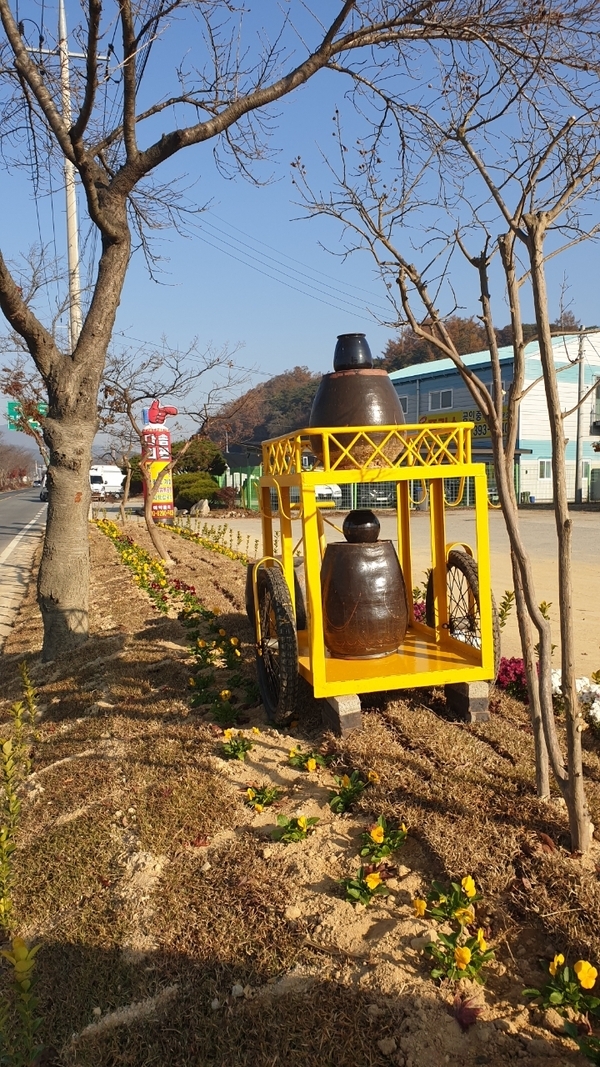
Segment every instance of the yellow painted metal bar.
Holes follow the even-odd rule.
[[[482,649],[482,665],[486,672],[485,678],[494,680],[494,658],[491,590],[491,566],[489,540],[489,528],[487,504],[487,476],[483,464],[481,472],[475,478],[475,509],[479,590],[479,601]]]
[[[323,637],[323,612],[321,592],[321,539],[323,532],[313,488],[302,486],[301,494],[304,518],[303,523],[307,618],[308,634],[309,678],[315,688],[322,686],[326,680],[324,635]]]
[[[317,525],[319,537],[320,561],[323,558],[326,547],[326,538],[323,517],[320,509],[317,505]]]
[[[412,570],[412,559],[410,529],[410,506],[409,485],[407,481],[397,483],[396,489],[397,497],[397,529],[398,553],[405,583],[408,603],[410,624],[414,622],[414,610],[412,592],[413,585]]]
[[[252,565],[252,589],[255,627],[256,645],[257,651],[261,654],[261,645],[262,637],[258,596],[258,572],[260,567],[268,562],[274,564],[282,569],[281,561],[272,557],[264,556]]]
[[[447,632],[448,620],[447,586],[446,567],[444,496],[443,480],[439,479],[430,482],[430,521],[433,577],[436,630],[436,642],[442,643]]]
[[[274,554],[272,513],[270,487],[268,484],[264,484],[261,478],[260,489],[262,537],[263,543],[263,553],[270,558]]]
[[[290,502],[290,486],[280,486],[280,503],[279,518],[281,538],[281,552],[284,575],[289,589],[293,612],[295,618],[296,606],[293,555],[293,535]]]

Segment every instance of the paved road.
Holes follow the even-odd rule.
[[[31,488],[24,491],[0,493],[0,649],[11,627],[28,583],[33,552],[44,530],[47,505],[39,501],[39,489]]]

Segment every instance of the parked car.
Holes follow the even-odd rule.
[[[322,501],[328,501],[333,502],[336,507],[341,507],[342,497],[342,491],[340,486],[336,484],[326,484],[324,485],[317,485],[315,488],[316,499]]]
[[[391,483],[376,483],[374,484],[359,486],[359,494],[360,502],[359,506],[363,507],[374,508],[389,507],[395,505],[395,486]]]
[[[333,503],[336,508],[341,508],[342,504],[342,491],[340,486],[336,484],[325,484],[315,486],[315,493],[317,501],[328,501]],[[298,487],[291,487],[290,494],[291,503],[298,504],[300,499],[300,493]],[[278,507],[277,492],[273,489],[271,491],[271,502],[273,510],[276,511]]]

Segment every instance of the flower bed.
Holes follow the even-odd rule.
[[[227,558],[238,561],[246,566],[251,560],[249,555],[234,549],[231,543],[229,547],[221,541],[227,531],[227,526],[218,528],[215,536],[206,536],[195,532],[188,526],[180,526],[157,523],[160,527],[178,535],[187,540],[223,555]],[[233,531],[230,531],[232,542],[233,538]],[[242,535],[237,535],[240,543]],[[249,536],[246,543],[248,548],[249,542]]]
[[[228,633],[218,620],[218,612],[204,606],[197,595],[195,587],[169,575],[163,562],[154,558],[114,523],[107,520],[97,520],[96,525],[113,543],[122,561],[133,573],[133,581],[147,593],[157,610],[166,615],[173,608],[189,632],[190,650],[196,662],[189,680],[192,706],[209,709],[215,718],[224,724],[236,722],[241,706],[256,703],[257,689],[255,681],[243,672],[244,666],[239,637]]]

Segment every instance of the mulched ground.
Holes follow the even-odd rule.
[[[220,760],[219,730],[202,708],[190,708],[188,633],[178,620],[159,616],[133,582],[108,539],[92,528],[91,638],[84,648],[49,665],[39,660],[41,630],[33,583],[3,655],[2,714],[20,694],[19,663],[26,657],[42,713],[15,863],[15,926],[21,934],[42,942],[37,970],[43,1038],[66,1067],[216,1064],[220,1067],[362,1065],[503,1065],[515,1058],[550,1067],[583,1062],[573,1043],[548,1029],[553,1022],[524,1005],[521,988],[542,982],[548,960],[559,950],[570,959],[600,960],[600,906],[595,845],[584,861],[570,857],[564,806],[558,799],[542,804],[535,797],[530,726],[523,705],[497,694],[491,723],[469,726],[451,721],[441,693],[416,691],[365,705],[364,728],[342,743],[321,731],[319,706],[305,685],[297,727],[288,731],[269,729],[260,706],[245,709],[244,733],[255,742],[245,764]],[[483,991],[464,985],[483,1009],[478,1023],[464,1034],[451,1013],[454,990],[437,987],[429,977],[430,965],[411,943],[432,925],[413,916],[410,900],[436,877],[446,880],[472,874],[485,895],[478,912],[498,953]],[[194,585],[206,606],[218,610],[223,627],[240,638],[245,673],[253,673],[253,656],[244,608],[245,571],[240,564],[167,534],[178,577]],[[391,898],[364,909],[344,902],[338,880],[356,871],[360,834],[379,813],[407,822],[410,836],[397,861]],[[288,846],[272,843],[273,809],[256,814],[244,804],[243,788],[254,780],[280,786],[279,812],[319,816],[317,832],[306,841]],[[367,789],[351,815],[333,816],[328,805],[332,772],[377,770],[381,782]],[[299,744],[307,748],[327,743],[336,755],[332,769],[309,775],[287,765],[288,749]],[[600,744],[588,731],[585,735],[586,777],[594,822],[600,823]],[[135,541],[149,548],[144,530],[134,526]]]

